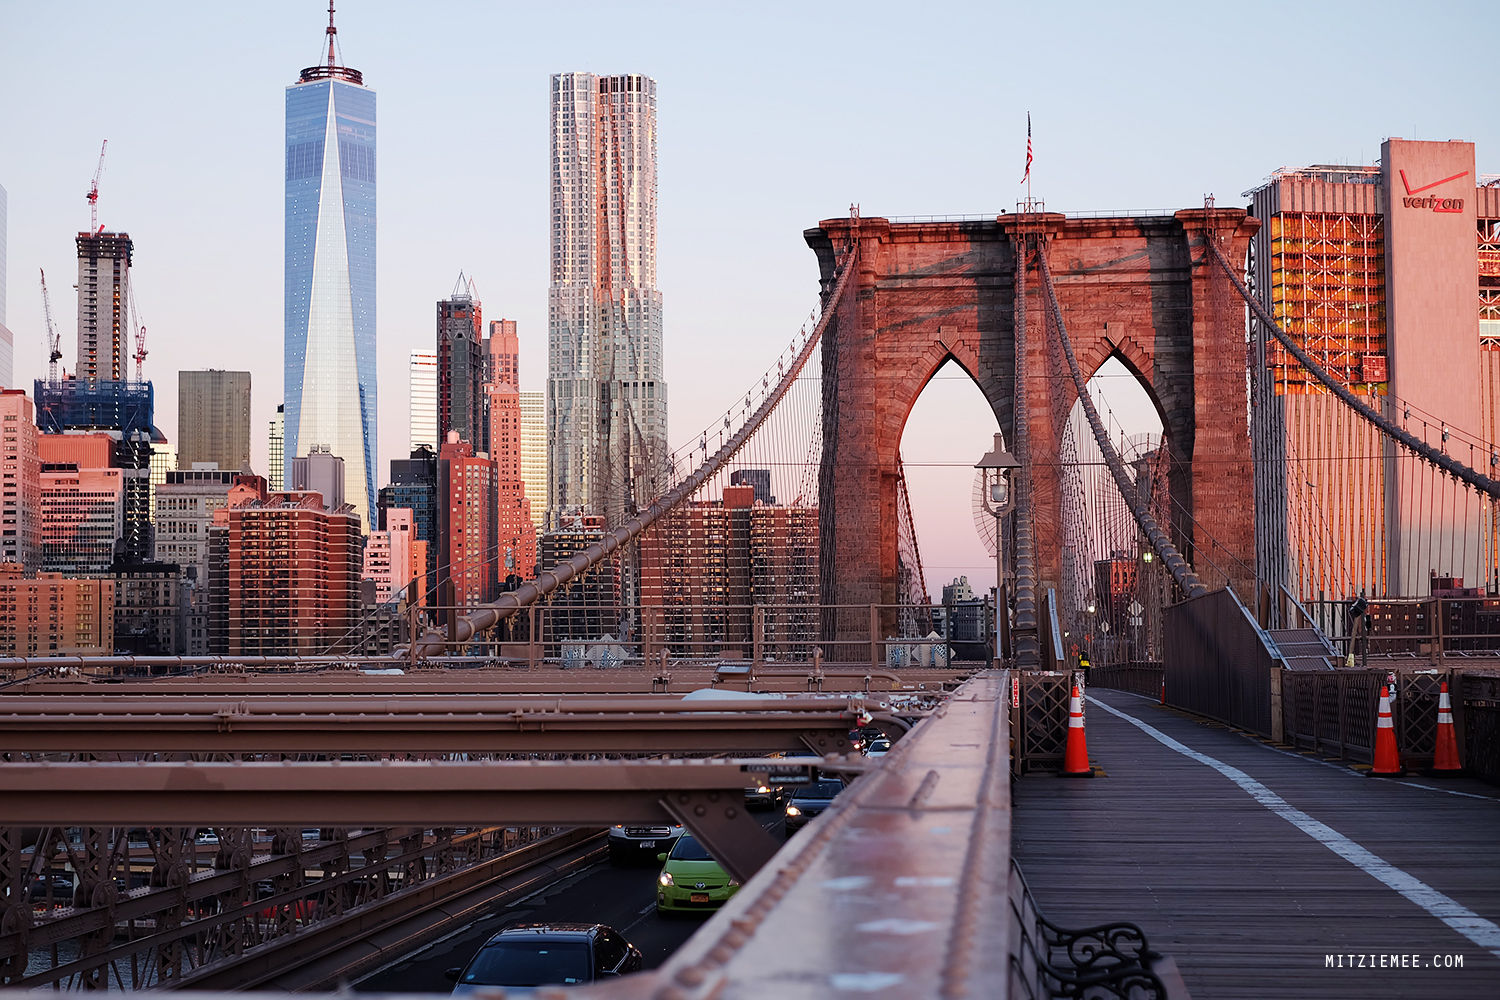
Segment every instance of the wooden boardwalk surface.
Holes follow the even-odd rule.
[[[1086,711],[1089,756],[1102,774],[1091,780],[1034,774],[1014,783],[1014,853],[1044,913],[1066,927],[1126,919],[1141,925],[1153,947],[1174,957],[1193,998],[1500,997],[1500,790],[1471,780],[1373,779],[1336,765],[1270,747],[1255,738],[1164,708],[1145,698],[1099,689]],[[1115,708],[1235,772],[1231,775],[1174,749],[1106,708]]]

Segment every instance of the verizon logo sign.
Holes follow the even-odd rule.
[[[1458,214],[1464,211],[1464,199],[1438,196],[1419,196],[1424,192],[1436,187],[1468,176],[1468,170],[1424,185],[1414,187],[1408,178],[1403,168],[1399,174],[1406,192],[1405,196],[1401,198],[1402,207],[1412,209],[1427,210],[1438,213]]]

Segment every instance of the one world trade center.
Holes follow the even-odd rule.
[[[284,371],[286,461],[324,449],[344,459],[345,493],[369,533],[374,509],[377,432],[376,341],[376,94],[364,85],[361,72],[340,64],[335,51],[336,32],[330,1],[326,62],[302,70],[298,81],[286,89]]]

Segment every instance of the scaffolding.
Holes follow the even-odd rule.
[[[1384,221],[1380,216],[1350,213],[1286,213],[1271,218],[1270,305],[1278,321],[1315,360],[1357,394],[1383,395],[1387,392]],[[1326,391],[1279,343],[1269,345],[1268,358],[1277,395],[1319,393]]]

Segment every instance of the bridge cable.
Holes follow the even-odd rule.
[[[1285,333],[1266,307],[1256,298],[1251,295],[1212,239],[1206,237],[1205,245],[1256,317],[1295,358],[1327,389],[1353,410],[1383,433],[1399,442],[1428,463],[1492,497],[1500,498],[1500,481],[1485,476],[1420,440],[1362,402],[1345,386],[1333,377]]]
[[[1036,592],[1038,585],[1033,520],[1027,383],[1024,360],[1027,355],[1026,262],[1033,241],[1031,236],[1022,234],[1018,245],[1015,284],[1015,355],[1013,401],[1013,427],[1016,437],[1014,448],[1021,465],[1015,474],[1017,478],[1014,519],[1016,592],[1013,637],[1015,667],[1020,670],[1037,670],[1041,668],[1041,642],[1036,606]]]
[[[1139,525],[1183,592],[1191,598],[1207,594],[1207,588],[1142,503],[1134,483],[1130,478],[1118,453],[1110,442],[1086,386],[1066,330],[1044,250],[1039,248],[1036,257],[1046,294],[1047,304],[1079,398],[1111,475]]]
[[[416,641],[412,650],[396,652],[398,658],[411,655],[421,658],[439,653],[448,645],[463,643],[549,594],[613,555],[616,551],[693,494],[743,447],[748,439],[778,405],[819,344],[822,334],[835,315],[837,306],[858,260],[858,242],[853,240],[830,297],[815,328],[781,380],[740,428],[698,469],[652,503],[646,509],[605,534],[601,539],[567,560],[539,573],[537,578],[456,620],[453,637],[432,629]]]

